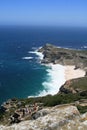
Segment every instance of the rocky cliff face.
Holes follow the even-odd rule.
[[[0,126],[0,130],[37,130],[35,129],[40,130],[87,130],[87,113],[86,113],[83,115],[81,115],[75,106],[69,105],[64,105],[60,106],[57,106],[49,108],[45,108],[41,110],[35,115],[33,115],[39,118],[34,119],[35,120],[24,121],[18,124],[15,124],[11,126]],[[39,114],[39,117],[37,115]],[[44,113],[46,114],[43,114]]]
[[[46,44],[45,46],[38,50],[40,51],[38,52],[42,52],[44,56],[43,61],[42,59],[42,63],[53,63],[57,64],[56,63],[64,65],[75,65],[77,70],[77,68],[82,68],[87,69],[86,67],[87,65],[87,51],[75,50],[66,49],[62,48],[59,48],[50,44]]]
[[[67,80],[65,84],[61,86],[60,91],[60,93],[66,93],[64,94],[74,93],[72,94],[78,93],[85,96],[87,95],[87,76],[85,77],[80,78],[76,79],[73,79],[68,81]]]

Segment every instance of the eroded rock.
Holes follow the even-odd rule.
[[[69,105],[65,105],[67,106],[60,105],[62,106],[57,106],[50,108],[45,108],[40,111],[40,113],[42,113],[46,112],[46,115],[43,114],[43,115],[39,117],[35,120],[24,121],[18,124],[15,124],[11,126],[5,127],[7,126],[0,126],[0,130],[17,130],[15,129],[20,130],[37,130],[35,129],[40,130],[61,130],[59,129],[66,130],[77,130],[81,128],[81,130],[86,130],[87,128],[87,123],[86,125],[87,119],[87,114],[81,115],[80,114],[78,110],[75,106]]]

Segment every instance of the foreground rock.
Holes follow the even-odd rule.
[[[60,106],[58,106],[50,108],[45,108],[38,113],[42,114],[41,113],[45,113],[45,115],[43,115],[43,114],[35,120],[31,120],[22,122],[18,124],[15,124],[11,126],[5,127],[7,126],[0,126],[0,130],[37,130],[35,129],[40,130],[61,130],[59,129],[64,130],[71,130],[75,129],[76,130],[80,129],[83,130],[87,130],[87,113],[83,114],[85,115],[80,115],[80,114],[76,107],[75,106],[67,105],[62,106],[64,105]]]
[[[71,105],[63,105],[65,106],[61,105],[63,106],[58,106],[50,108],[45,108],[43,109],[38,113],[42,114],[40,113],[45,113],[43,116],[43,114],[35,120],[24,121],[18,124],[15,124],[11,126],[5,127],[7,126],[0,126],[0,130],[37,130],[35,129],[40,130],[87,130],[87,113],[83,115],[80,115],[80,114],[76,107]]]

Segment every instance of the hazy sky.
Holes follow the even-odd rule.
[[[87,0],[0,0],[0,25],[5,25],[3,24],[10,25],[10,24],[12,25],[16,24],[21,25],[46,25],[69,26],[86,26],[87,28]]]

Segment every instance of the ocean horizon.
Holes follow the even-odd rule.
[[[86,50],[87,48],[87,29],[83,28],[66,28],[60,27],[54,28],[48,27],[19,27],[15,26],[7,27],[2,26],[4,27],[0,27],[0,104],[10,98],[15,98],[13,97],[22,98],[26,98],[30,96],[39,96],[49,94],[55,94],[59,88],[57,88],[59,82],[57,84],[57,76],[59,81],[59,78],[62,84],[63,81],[64,83],[64,74],[64,68],[61,67],[63,66],[45,66],[40,64],[40,60],[42,57],[42,55],[36,54],[36,50],[47,43],[50,43],[59,47],[74,49],[81,49]],[[54,73],[57,71],[59,73]],[[61,75],[59,74],[62,73]]]

